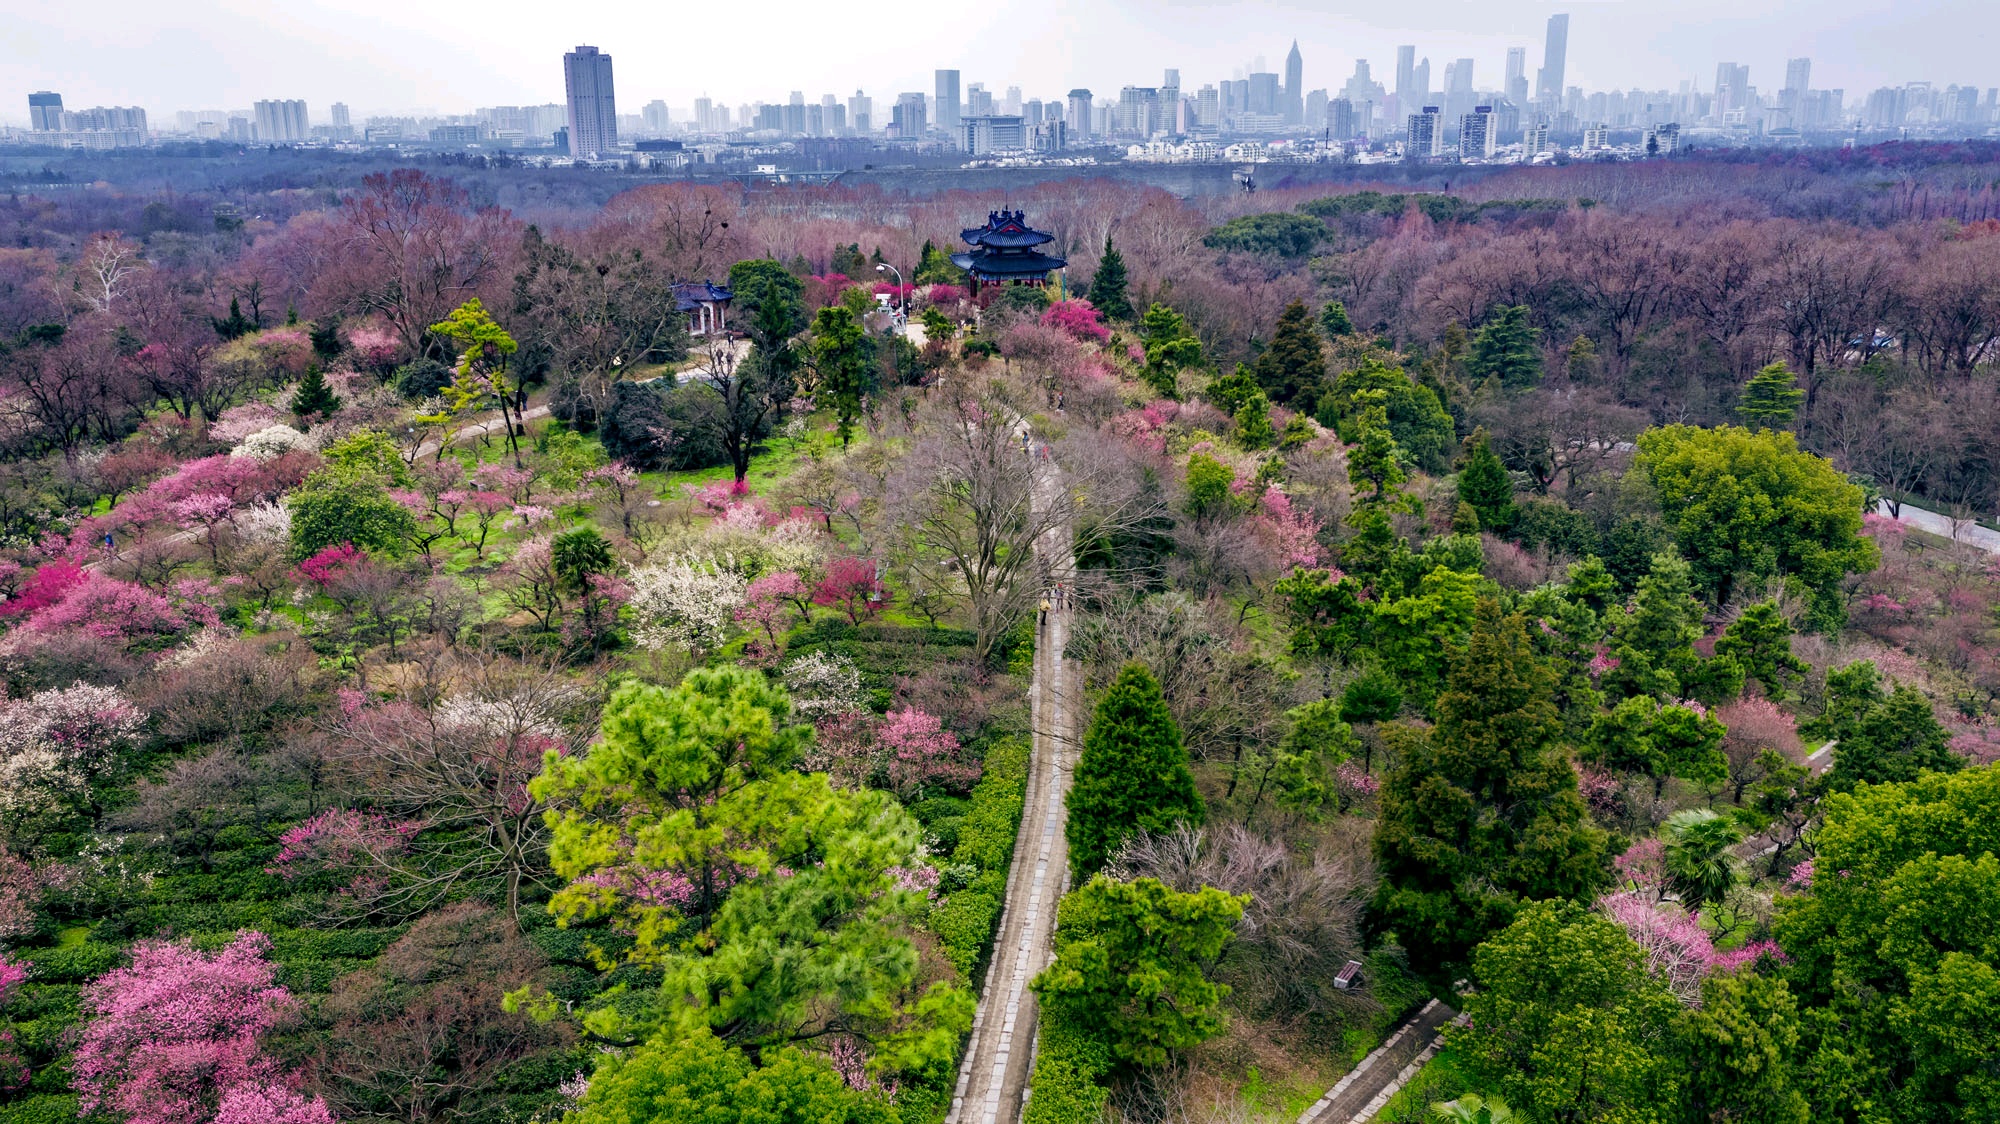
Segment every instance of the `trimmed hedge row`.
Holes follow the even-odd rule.
[[[1022,814],[1031,755],[1029,745],[1023,740],[1007,737],[992,744],[985,757],[982,777],[972,791],[969,808],[957,826],[957,845],[952,856],[954,863],[974,865],[979,871],[968,884],[932,908],[928,926],[939,939],[942,951],[968,980],[973,980],[991,945],[1004,898],[1008,870]]]
[[[1098,1124],[1109,1093],[1101,1080],[1110,1072],[1112,1061],[1108,1044],[1090,1028],[1073,1019],[1066,1005],[1057,1003],[1042,1005],[1037,1048],[1029,1097],[1023,1113],[1022,1124]]]

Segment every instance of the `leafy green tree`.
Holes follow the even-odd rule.
[[[1796,378],[1782,360],[1763,367],[1745,386],[1736,409],[1748,422],[1761,428],[1783,428],[1790,425],[1804,401],[1806,392],[1796,388]]]
[[[1195,453],[1190,457],[1187,473],[1186,511],[1196,519],[1212,518],[1226,513],[1233,507],[1235,500],[1233,489],[1235,477],[1231,467],[1201,453]]]
[[[1860,536],[1863,493],[1825,459],[1798,449],[1793,435],[1779,431],[1722,427],[1707,429],[1678,425],[1653,429],[1639,436],[1636,466],[1650,481],[1681,554],[1689,560],[1698,587],[1717,604],[1727,604],[1742,578],[1795,582],[1813,598],[1812,623],[1819,630],[1837,629],[1846,614],[1839,587],[1843,575],[1873,570],[1879,557],[1874,541]]]
[[[1696,1121],[1727,1121],[1736,1124],[1806,1124],[1811,1118],[1797,1059],[1801,1032],[1798,1005],[1783,980],[1746,972],[1712,974],[1702,983],[1702,1004],[1681,1012],[1676,1029],[1676,1054],[1685,1082],[1685,1119]]]
[[[291,405],[292,412],[302,425],[308,425],[315,420],[326,420],[340,409],[341,401],[326,381],[317,363],[312,363],[301,378],[294,392]]]
[[[1727,775],[1727,762],[1720,748],[1727,729],[1709,714],[1675,704],[1661,705],[1653,696],[1639,695],[1624,700],[1592,721],[1585,739],[1583,757],[1616,770],[1642,773],[1653,779],[1656,795],[1663,790],[1666,777],[1676,776],[1698,783],[1715,783]]]
[[[1476,571],[1470,573],[1439,564],[1429,569],[1405,594],[1379,597],[1374,605],[1370,634],[1383,671],[1396,679],[1414,705],[1427,708],[1437,696],[1444,680],[1444,665],[1451,655],[1461,649],[1474,623],[1483,587]]]
[[[1275,404],[1310,408],[1319,401],[1326,379],[1326,368],[1321,339],[1303,302],[1294,301],[1280,314],[1271,344],[1255,361],[1251,370],[1267,395]]]
[[[1545,901],[1526,904],[1510,925],[1480,946],[1473,960],[1477,988],[1465,1001],[1470,1025],[1448,1032],[1476,1085],[1495,1090],[1526,1119],[1553,1124],[1673,1124],[1680,1120],[1678,1100],[1684,1077],[1668,1045],[1681,1005],[1645,970],[1642,952],[1618,925],[1571,902]]]
[[[1065,1006],[1067,1017],[1099,1029],[1119,1063],[1140,1068],[1162,1066],[1172,1053],[1196,1046],[1221,1028],[1228,988],[1208,978],[1242,915],[1249,896],[1233,896],[1212,887],[1182,894],[1149,877],[1121,883],[1100,875],[1063,898],[1059,908],[1054,961],[1032,984],[1047,1004]]]
[[[1268,447],[1276,437],[1269,417],[1270,404],[1262,393],[1258,392],[1243,403],[1234,414],[1238,442],[1245,450],[1256,450]]]
[[[1478,428],[1469,440],[1467,458],[1458,475],[1457,493],[1460,500],[1470,505],[1477,512],[1479,528],[1501,534],[1512,523],[1514,510],[1512,478],[1498,457],[1491,449],[1484,428]]]
[[[818,393],[831,403],[836,413],[838,433],[844,450],[849,445],[855,421],[861,416],[864,399],[872,391],[867,340],[860,324],[849,310],[838,306],[821,309],[814,318],[811,357]]]
[[[1356,333],[1343,303],[1339,301],[1330,301],[1322,309],[1320,315],[1321,328],[1330,340],[1338,340]]]
[[[290,548],[294,559],[305,559],[327,547],[347,543],[376,554],[399,555],[416,529],[413,517],[403,505],[391,497],[380,479],[369,474],[335,470],[322,470],[311,475],[286,501],[291,513]]]
[[[1664,858],[1667,885],[1691,912],[1722,900],[1738,881],[1737,863],[1730,849],[1742,840],[1742,832],[1734,822],[1709,809],[1687,809],[1670,816],[1663,830]]]
[[[911,284],[917,286],[939,284],[962,285],[966,282],[966,273],[950,261],[950,256],[927,239],[921,248],[918,266],[911,276]]]
[[[1650,573],[1640,579],[1632,607],[1614,606],[1605,613],[1605,629],[1611,652],[1618,664],[1602,677],[1603,688],[1615,697],[1648,694],[1661,699],[1691,697],[1717,706],[1741,694],[1743,675],[1741,665],[1730,655],[1703,660],[1693,646],[1702,635],[1703,607],[1694,595],[1692,567],[1672,549],[1654,556]]]
[[[1335,581],[1330,571],[1298,569],[1275,584],[1274,591],[1281,600],[1294,629],[1290,646],[1294,655],[1333,659],[1344,666],[1372,634],[1373,612],[1360,583],[1347,575]]]
[[[1101,869],[1131,835],[1140,830],[1160,832],[1182,823],[1199,825],[1205,817],[1204,805],[1195,788],[1180,731],[1152,674],[1136,661],[1123,667],[1097,705],[1085,737],[1067,803],[1068,814],[1066,830],[1073,876],[1080,881]]]
[[[707,1032],[675,1038],[661,1037],[630,1051],[603,1053],[580,1106],[565,1118],[571,1124],[893,1124],[899,1117],[886,1098],[852,1089],[825,1059],[812,1057],[791,1049],[765,1052],[762,1066]]]
[[[1360,745],[1348,723],[1343,720],[1341,702],[1322,698],[1286,712],[1287,729],[1274,751],[1267,755],[1267,767],[1250,804],[1254,810],[1268,785],[1278,806],[1288,812],[1309,818],[1319,818],[1337,798],[1335,770],[1352,756]]]
[[[754,344],[773,350],[805,329],[807,320],[802,280],[775,260],[767,258],[738,261],[730,267],[729,284],[739,311],[736,319],[751,336]]]
[[[1829,671],[1824,691],[1824,709],[1820,715],[1802,726],[1802,731],[1815,737],[1841,741],[1854,736],[1861,720],[1888,697],[1873,661],[1863,660]]]
[[[520,387],[508,376],[508,358],[518,350],[518,344],[484,308],[479,298],[472,298],[453,310],[443,321],[430,326],[429,331],[436,338],[450,341],[460,352],[452,387],[446,393],[452,413],[459,413],[490,400],[499,408],[516,469],[522,467],[517,437],[518,422],[510,408]]]
[[[1221,411],[1233,417],[1253,396],[1263,396],[1263,391],[1244,365],[1239,364],[1233,373],[1213,379],[1204,392],[1204,397]]]
[[[1767,601],[1750,607],[1728,626],[1715,645],[1716,656],[1733,658],[1742,666],[1746,679],[1754,679],[1760,684],[1766,697],[1775,702],[1786,700],[1790,689],[1788,682],[1809,671],[1811,665],[1792,654],[1790,647],[1791,628],[1774,602]]]
[[[1202,345],[1182,316],[1166,305],[1154,302],[1141,319],[1140,332],[1144,342],[1147,381],[1156,391],[1169,398],[1178,398],[1178,372],[1200,366],[1203,361]]]
[[[1127,321],[1133,318],[1134,312],[1127,294],[1128,272],[1122,257],[1107,234],[1104,249],[1086,297],[1096,309],[1110,321]]]
[[[1539,331],[1528,323],[1529,309],[1525,306],[1504,306],[1497,308],[1474,336],[1466,362],[1466,375],[1476,383],[1495,378],[1507,390],[1523,390],[1538,384],[1542,377],[1542,358],[1539,343]]]
[[[1774,930],[1790,961],[1783,974],[1800,1006],[1806,1089],[1814,1121],[1880,1121],[1884,1124],[1965,1124],[1996,1119],[2000,1097],[1992,1062],[2000,1053],[2000,948],[2000,850],[2000,770],[1990,766],[1953,773],[1930,773],[1910,782],[1870,785],[1826,798],[1809,892],[1781,898]]]
[[[1913,687],[1899,684],[1887,699],[1865,710],[1836,747],[1829,780],[1836,789],[1849,789],[1858,784],[1876,784],[1912,781],[1926,771],[1953,772],[1964,767],[1965,761],[1949,748],[1950,735],[1935,718],[1929,698]]]
[[[600,738],[582,756],[548,756],[530,791],[551,808],[550,865],[569,882],[549,903],[560,925],[608,918],[632,935],[624,959],[658,970],[660,989],[591,1008],[584,1025],[606,1039],[637,1042],[662,1033],[682,1040],[711,1032],[748,1050],[765,1051],[842,1032],[869,1043],[878,1069],[936,1074],[949,1068],[971,1013],[971,997],[953,984],[935,983],[915,997],[919,958],[906,930],[925,908],[920,894],[901,888],[900,874],[918,863],[920,836],[915,822],[885,792],[834,790],[823,774],[804,774],[794,767],[813,736],[811,727],[793,722],[790,699],[760,672],[730,666],[692,670],[672,691],[640,682],[619,686],[606,705]]]
[[[1358,367],[1338,376],[1329,390],[1318,400],[1315,416],[1320,423],[1339,432],[1346,441],[1357,441],[1359,415],[1372,404],[1382,407],[1387,428],[1410,461],[1438,474],[1446,471],[1455,436],[1455,425],[1433,388],[1416,384],[1402,369],[1383,361],[1379,356],[1370,356]]]
[[[1211,248],[1249,253],[1271,254],[1287,258],[1302,258],[1309,254],[1326,236],[1327,228],[1323,220],[1294,212],[1277,212],[1236,217],[1216,228],[1205,237],[1204,243]]]
[[[1524,901],[1558,898],[1588,900],[1607,882],[1606,836],[1590,825],[1570,762],[1560,746],[1563,724],[1552,701],[1553,675],[1532,649],[1525,617],[1504,615],[1495,601],[1483,600],[1465,650],[1451,656],[1449,687],[1436,699],[1436,727],[1426,736],[1410,736],[1404,758],[1382,786],[1374,848],[1383,876],[1374,901],[1375,924],[1393,933],[1427,974],[1448,978],[1480,941],[1507,925]]]
[[[367,475],[380,479],[395,487],[410,487],[413,481],[412,475],[399,450],[386,434],[376,429],[361,429],[352,432],[322,450],[321,456],[329,467],[343,473]]]

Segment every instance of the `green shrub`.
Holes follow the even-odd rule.
[[[955,863],[977,866],[980,874],[932,909],[928,925],[940,942],[944,955],[969,979],[973,979],[992,941],[1001,910],[1009,864],[1022,812],[1030,758],[1028,743],[1011,738],[995,742],[985,756],[983,776],[971,793],[969,809],[957,819],[956,846],[950,855]]]
[[[1112,1067],[1108,1044],[1071,1016],[1064,1004],[1052,1003],[1043,1005],[1030,1095],[1022,1117],[1022,1124],[1098,1124],[1108,1092],[1100,1082]]]
[[[32,978],[38,982],[86,982],[119,965],[124,960],[124,951],[116,946],[87,940],[59,948],[24,950],[20,958],[33,961]]]
[[[72,1124],[82,1118],[78,1104],[78,1098],[74,1093],[42,1096],[0,1106],[0,1124]]]

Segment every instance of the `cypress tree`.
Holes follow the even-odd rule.
[[[292,400],[292,412],[303,424],[313,418],[326,418],[339,410],[341,403],[325,380],[317,363],[311,365],[299,383]]]
[[[1745,386],[1740,396],[1737,412],[1749,422],[1761,428],[1785,428],[1792,422],[1805,397],[1805,392],[1796,388],[1795,378],[1783,361],[1764,366]]]
[[[1333,300],[1324,306],[1320,315],[1321,325],[1329,339],[1336,340],[1354,334],[1354,329],[1343,302]]]
[[[1093,277],[1087,297],[1091,304],[1109,320],[1122,321],[1133,319],[1134,313],[1127,294],[1128,272],[1121,255],[1117,250],[1108,234],[1097,271]]]
[[[1394,933],[1412,960],[1447,979],[1481,940],[1507,924],[1524,901],[1560,898],[1588,901],[1608,879],[1604,833],[1590,825],[1570,762],[1560,746],[1564,725],[1553,700],[1554,676],[1533,650],[1523,615],[1504,615],[1496,601],[1481,600],[1467,648],[1453,660],[1448,687],[1436,700],[1436,727],[1427,735],[1408,736],[1404,757],[1383,786],[1374,848],[1383,876],[1373,904],[1377,926]]]
[[[1512,478],[1490,446],[1484,427],[1477,429],[1469,440],[1469,454],[1458,478],[1457,489],[1458,498],[1472,507],[1477,514],[1480,528],[1495,533],[1503,532],[1512,522],[1514,511]]]
[[[1538,383],[1542,376],[1542,361],[1538,343],[1539,332],[1527,322],[1529,310],[1526,306],[1504,306],[1495,310],[1492,316],[1474,337],[1466,364],[1467,375],[1475,382],[1496,377],[1502,386],[1511,390],[1526,389]]]
[[[242,313],[239,298],[232,297],[227,318],[219,320],[211,318],[214,329],[219,337],[225,340],[234,340],[255,330],[257,325]]]
[[[1256,361],[1252,371],[1272,403],[1311,410],[1318,402],[1327,376],[1321,340],[1304,303],[1295,300],[1279,317],[1271,345]]]
[[[1163,831],[1182,823],[1200,824],[1205,817],[1204,805],[1194,785],[1180,731],[1165,703],[1158,683],[1143,664],[1126,664],[1098,704],[1086,735],[1069,797],[1066,830],[1073,876],[1079,884],[1098,871],[1129,837],[1139,830]]]

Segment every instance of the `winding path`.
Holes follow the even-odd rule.
[[[1030,693],[1033,739],[1030,770],[998,934],[946,1124],[1012,1124],[1019,1119],[1033,1067],[1039,1001],[1027,985],[1051,961],[1057,904],[1068,885],[1065,799],[1073,772],[1081,678],[1064,656],[1072,613],[1067,607],[1053,608],[1038,631]],[[1058,580],[1066,580],[1074,565],[1066,527],[1050,531],[1036,547]],[[1036,481],[1038,494],[1057,485],[1051,471]]]

